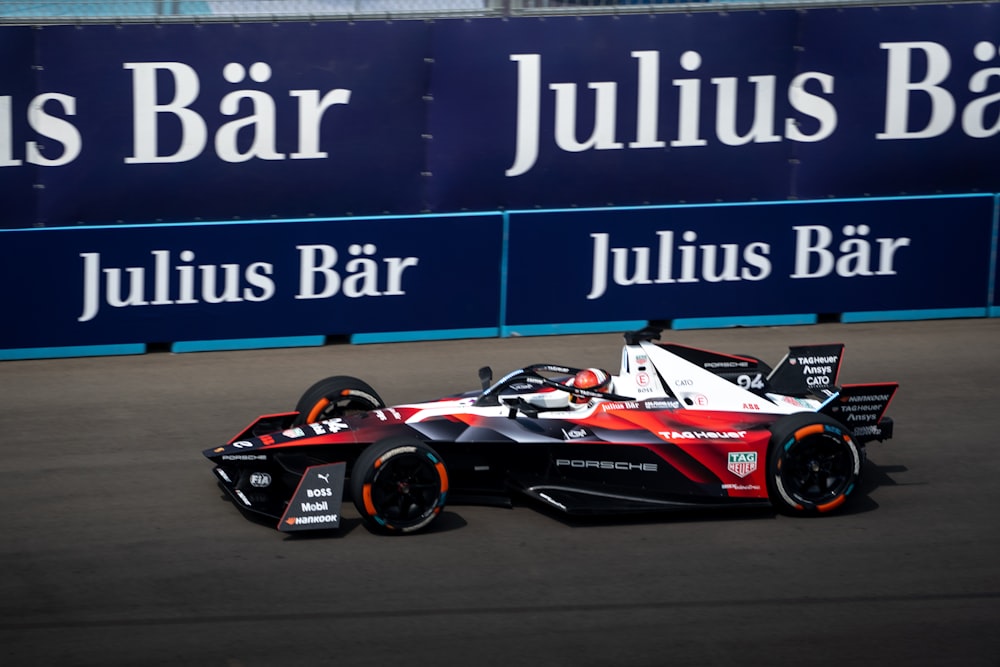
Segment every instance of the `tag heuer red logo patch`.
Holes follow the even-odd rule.
[[[755,471],[757,468],[757,452],[728,452],[728,470],[737,476],[743,478]]]

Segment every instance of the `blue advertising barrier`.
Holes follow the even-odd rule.
[[[1000,314],[996,195],[1000,174],[1000,11],[992,4],[438,21],[0,27],[0,299],[9,318],[0,331],[0,358],[143,352],[152,343],[177,351],[310,344],[345,335],[354,342],[608,330],[658,321],[677,327],[815,321],[821,314],[849,321]]]
[[[233,219],[255,219],[421,212],[425,161],[425,123],[429,91],[427,28],[421,22],[86,26],[57,26],[34,32],[38,54],[33,84],[43,96],[9,95],[13,112],[0,125],[9,128],[12,144],[0,148],[21,164],[0,168],[3,177],[31,173],[8,193],[19,200],[30,200],[35,192],[43,193],[35,219],[0,210],[0,225],[11,227]],[[32,34],[31,29],[0,28],[0,40]],[[26,111],[34,100],[45,102],[32,126]],[[33,162],[27,157],[26,142],[35,141],[42,147]],[[6,67],[0,71],[0,95],[4,95],[9,79]],[[18,55],[33,56],[33,47]]]
[[[744,82],[739,104],[753,106],[746,78],[763,72],[787,85],[795,75],[794,45],[799,19],[794,11],[758,13],[668,15],[450,22],[436,26],[434,106],[430,129],[434,138],[429,199],[433,207],[501,205],[511,208],[623,205],[693,201],[780,199],[788,194],[793,175],[790,144],[779,140],[739,147],[724,146],[716,137],[711,77],[727,76]],[[788,114],[788,103],[780,100],[777,120]]]
[[[994,196],[983,195],[928,198],[884,199],[665,207],[510,214],[508,256],[511,267],[537,264],[538,248],[552,249],[547,256],[566,278],[558,281],[558,292],[543,295],[544,306],[539,304],[537,271],[509,271],[505,332],[525,334],[547,329],[548,324],[640,319],[663,320],[726,318],[733,324],[752,323],[762,316],[790,316],[846,313],[843,319],[893,319],[885,311],[929,311],[948,316],[985,316],[991,282]]]
[[[447,22],[435,25],[434,106],[431,122],[429,200],[432,208],[462,207],[553,208],[994,192],[1000,179],[998,101],[1000,86],[1000,7],[993,3],[942,6],[923,5],[784,10]]]
[[[322,344],[326,336],[391,332],[399,339],[411,332],[424,332],[424,338],[446,329],[459,337],[498,336],[503,223],[500,214],[363,219],[5,231],[0,232],[0,299],[11,316],[0,330],[0,349],[27,350],[9,357],[49,356],[37,350],[65,346],[99,346],[181,342],[179,350],[242,347],[230,340],[256,339],[264,347],[269,339],[293,337],[286,344]]]
[[[12,316],[0,331],[0,359],[140,353],[150,344],[167,344],[176,352],[322,344],[333,335],[356,343],[627,330],[653,321],[677,328],[816,322],[821,314],[852,321],[985,316],[996,310],[997,197],[993,194],[937,197],[596,209],[429,216],[0,231],[0,299]]]
[[[807,90],[821,96],[829,106],[829,138],[795,144],[796,181],[791,194],[800,198],[976,192],[996,192],[1000,166],[995,158],[1000,131],[996,105],[1000,79],[1000,5],[970,3],[963,12],[952,13],[949,6],[903,7],[874,7],[803,13],[798,67],[803,71],[832,73],[828,91],[820,92],[819,80],[809,80]],[[803,130],[822,137],[814,118]],[[816,102],[811,115],[824,117],[824,102]]]
[[[994,2],[957,4],[708,13],[425,21],[78,26],[0,27],[0,191],[9,205],[0,208],[0,227],[57,226],[422,213],[949,194],[995,191],[999,180],[1000,10]]]

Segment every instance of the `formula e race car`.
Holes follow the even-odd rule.
[[[494,382],[490,368],[479,369],[481,389],[428,402],[387,407],[373,388],[359,379],[338,375],[319,381],[305,392],[292,412],[261,416],[225,445],[206,450],[221,488],[243,514],[289,531],[337,528],[343,497],[350,497],[365,523],[378,532],[405,533],[427,528],[448,502],[507,505],[520,495],[566,514],[608,514],[741,505],[769,505],[791,515],[815,515],[838,509],[858,486],[868,442],[892,437],[893,421],[884,414],[899,385],[895,383],[837,385],[843,344],[794,346],[773,369],[757,358],[658,342],[660,330],[651,328],[625,334],[619,374],[542,363],[515,370]]]

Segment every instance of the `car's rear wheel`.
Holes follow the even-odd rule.
[[[378,531],[389,533],[411,533],[425,528],[439,515],[445,504],[448,487],[447,470],[440,456],[426,444],[410,437],[395,437],[376,442],[364,450],[354,464],[351,477],[351,491],[355,506],[367,524]]]
[[[297,425],[306,424],[385,407],[385,403],[373,388],[362,380],[348,376],[332,376],[319,381],[310,387],[301,397],[296,406],[296,410],[299,414],[293,422]]]
[[[831,418],[815,413],[793,414],[778,421],[772,429],[768,468],[768,487],[770,498],[777,509],[787,514],[812,515],[833,511],[841,507],[860,480],[863,458],[863,452],[845,427]]]

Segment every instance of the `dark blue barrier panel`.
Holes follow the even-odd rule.
[[[990,3],[969,3],[958,6],[924,5],[809,11],[802,14],[800,69],[834,74],[828,99],[836,113],[828,140],[798,144],[797,184],[792,194],[801,198],[978,192],[994,192],[1000,178],[998,100],[1000,85],[1000,7]],[[816,122],[803,128],[816,133]],[[812,92],[819,93],[818,81],[813,81]]]
[[[990,278],[993,196],[762,204],[745,206],[722,205],[510,214],[509,226],[509,274],[505,325],[511,327],[552,323],[752,316],[792,314],[963,309],[964,314],[985,315]]]
[[[37,168],[25,161],[28,149],[24,137],[29,126],[28,111],[36,93],[34,62],[34,31],[28,27],[0,27],[0,95],[0,203],[0,226],[29,227],[35,219],[35,206],[39,191],[35,188]],[[14,142],[16,136],[21,143]]]
[[[339,220],[0,231],[0,301],[10,316],[0,331],[0,349],[347,334],[370,332],[491,328],[495,336],[500,303],[500,275],[503,226],[500,214]]]
[[[777,11],[764,13],[638,15],[450,22],[435,24],[434,111],[431,117],[432,149],[429,199],[435,208],[504,206],[512,208],[621,205],[717,200],[782,199],[790,192],[793,145],[779,136],[789,109],[786,91],[795,74],[796,12]],[[747,78],[762,74],[773,76],[779,89],[775,122],[751,130],[753,98]],[[710,78],[727,78],[736,114],[734,123],[723,123],[722,140],[716,125],[716,100]],[[755,132],[769,140],[752,143]]]
[[[1000,86],[1000,12],[993,4],[644,15],[421,21],[258,24],[75,26],[3,29],[0,95],[11,109],[0,117],[0,193],[13,203],[0,208],[0,228],[98,223],[277,218],[418,212],[766,200],[994,191],[1000,179],[997,97]],[[25,64],[38,67],[27,81]]]
[[[668,203],[956,193],[994,190],[1000,176],[997,154],[1000,9],[993,4],[750,12],[578,17],[451,22],[435,25],[435,73],[430,192],[432,206],[540,208]]]
[[[427,29],[421,22],[393,22],[46,27],[40,34],[38,90],[65,96],[46,105],[45,112],[54,119],[43,142],[47,166],[39,170],[45,193],[38,221],[52,227],[59,224],[279,218],[394,212],[420,213],[425,155],[425,122],[429,77]],[[18,128],[13,141],[17,149],[40,133]],[[0,210],[0,226],[23,226],[24,221]]]

